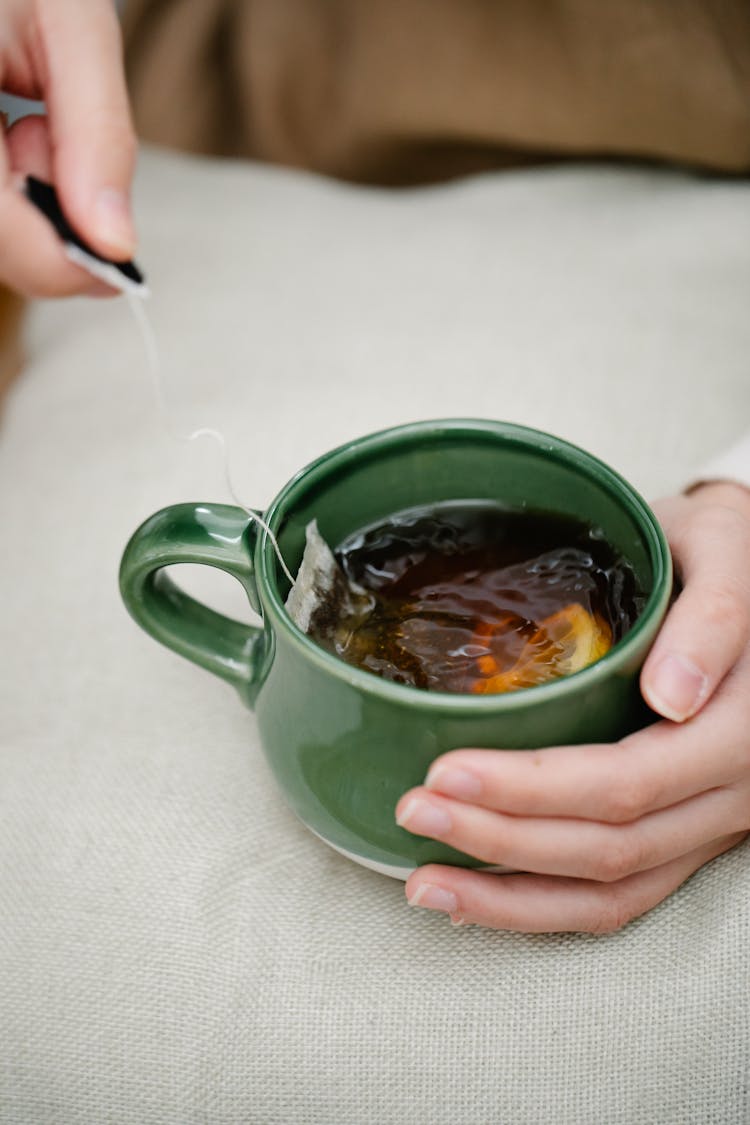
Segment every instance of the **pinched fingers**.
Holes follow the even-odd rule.
[[[114,5],[108,0],[83,3],[78,0],[39,0],[39,26],[47,61],[46,97],[54,152],[54,177],[65,213],[75,228],[98,252],[120,261],[131,257],[135,249],[135,235],[129,199],[136,154],[136,141],[130,115],[122,58],[120,30]]]
[[[60,241],[48,220],[32,206],[15,186],[8,184],[0,189],[0,279],[13,289],[29,297],[50,297],[92,293],[101,290],[100,283],[94,282],[87,272],[70,263],[66,258]]]
[[[714,840],[666,864],[610,883],[535,875],[499,875],[436,865],[425,866],[411,875],[406,884],[406,896],[411,905],[449,914],[453,922],[528,933],[559,932],[605,933],[615,931],[652,908],[672,893],[701,866],[738,843],[744,836],[740,833]]]
[[[86,272],[71,264],[66,258],[60,241],[49,222],[26,199],[20,190],[25,174],[32,174],[46,180],[51,178],[52,159],[47,119],[39,116],[29,116],[19,121],[9,129],[4,138],[0,132],[0,280],[27,296],[45,297],[90,293],[97,285]]]
[[[53,228],[20,193],[17,181],[29,172],[55,183],[68,221],[101,254],[120,260],[132,256],[136,243],[129,201],[136,147],[124,80],[118,19],[111,0],[38,0],[18,1],[11,20],[4,10],[4,39],[0,40],[0,70],[9,91],[45,100],[48,116],[22,120],[4,137],[0,128],[0,281],[29,296],[60,296],[78,293],[101,293],[104,287],[68,261]]]

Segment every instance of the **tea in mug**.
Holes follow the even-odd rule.
[[[317,623],[313,614],[309,631],[312,638],[345,661],[395,683],[433,691],[484,694],[514,691],[577,672],[601,657],[632,628],[646,600],[631,565],[614,551],[601,532],[587,523],[551,513],[511,509],[487,501],[457,501],[400,512],[345,539],[334,553],[351,595],[339,600],[340,612],[332,620],[330,604]]]

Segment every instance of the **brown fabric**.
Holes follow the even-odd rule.
[[[0,284],[0,403],[7,387],[21,368],[20,328],[23,300]],[[0,134],[8,126],[7,114],[0,112]]]
[[[21,326],[24,302],[21,297],[0,285],[0,402],[10,382],[20,370],[22,361],[21,344]]]
[[[144,139],[193,152],[249,156],[355,180],[394,183],[436,179],[476,169],[541,158],[605,156],[663,160],[734,173],[750,171],[750,4],[743,0],[384,0],[129,0],[125,13],[126,58],[137,124]]]

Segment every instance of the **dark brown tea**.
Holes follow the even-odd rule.
[[[340,544],[335,554],[349,582],[367,592],[359,611],[336,623],[336,629],[318,640],[344,660],[393,682],[436,691],[485,694],[512,691],[573,673],[604,655],[633,625],[645,600],[631,565],[615,552],[598,529],[569,518],[547,513],[512,510],[486,501],[460,501],[400,512],[379,525],[363,529]]]

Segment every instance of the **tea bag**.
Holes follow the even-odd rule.
[[[342,647],[353,630],[366,619],[374,604],[375,598],[362,588],[350,583],[329,546],[319,532],[316,519],[306,526],[306,546],[297,576],[286,602],[286,608],[295,623],[304,633],[314,635],[318,640]]]

